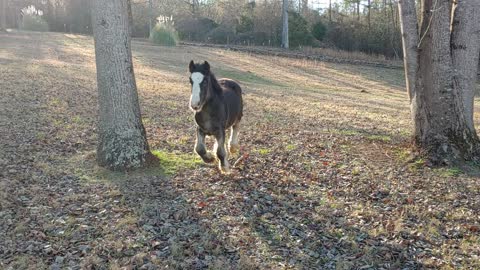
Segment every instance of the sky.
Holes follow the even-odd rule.
[[[329,4],[329,0],[309,0],[309,5],[314,9],[315,9],[319,8],[324,9],[328,8]],[[339,2],[339,0],[332,0],[332,5],[337,2]]]

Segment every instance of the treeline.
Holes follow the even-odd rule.
[[[175,31],[174,36],[186,41],[226,44],[235,44],[265,46],[280,46],[282,29],[282,0],[276,0],[160,0],[125,0],[131,3],[130,15],[132,24],[132,36],[137,37],[148,37],[155,24],[161,24],[163,31]],[[366,53],[383,55],[388,58],[400,58],[402,53],[396,0],[346,0],[329,2],[329,0],[294,0],[289,2],[289,39],[290,47],[331,47],[351,51],[361,51]],[[7,22],[10,26],[32,30],[45,30],[45,26],[51,31],[91,34],[90,0],[7,0]],[[35,26],[42,23],[42,27]]]

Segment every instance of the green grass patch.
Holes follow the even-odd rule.
[[[296,145],[292,144],[288,144],[285,148],[286,150],[291,151],[295,150],[297,147]]]
[[[268,155],[271,151],[270,149],[266,148],[262,148],[258,149],[255,151],[261,155]]]
[[[174,175],[178,171],[184,169],[193,169],[198,165],[202,163],[202,160],[195,155],[191,154],[179,154],[171,152],[168,152],[160,150],[153,150],[152,152],[159,160],[161,169],[163,170],[166,175]]]
[[[389,142],[391,141],[391,137],[387,135],[379,135],[376,134],[372,135],[367,135],[366,138],[370,140],[376,141]]]
[[[335,129],[330,131],[332,132],[330,133],[336,134],[348,136],[351,136],[360,135],[361,133],[355,130],[345,130]]]
[[[223,77],[228,78],[239,81],[243,83],[250,83],[267,85],[272,86],[283,86],[283,85],[267,79],[259,76],[251,72],[248,72],[236,70],[236,71],[217,68],[215,72],[217,76],[217,78],[221,78]]]
[[[451,168],[442,168],[436,169],[437,173],[442,176],[445,177],[457,177],[464,173],[463,172],[462,170],[458,168],[453,167]]]
[[[414,161],[408,166],[408,169],[413,172],[421,169],[425,167],[426,160],[422,158],[419,158]]]
[[[397,158],[402,162],[406,162],[410,160],[412,155],[410,150],[406,148],[400,148],[396,150],[394,152]]]

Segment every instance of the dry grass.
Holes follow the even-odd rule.
[[[438,269],[478,269],[480,252],[479,218],[480,180],[455,169],[430,169],[420,159],[410,163],[409,136],[410,118],[402,71],[260,56],[199,47],[161,47],[138,41],[134,41],[134,63],[143,117],[151,148],[167,160],[162,167],[126,174],[110,173],[94,165],[96,107],[96,88],[93,43],[90,37],[57,34],[12,33],[0,35],[0,166],[0,268],[10,269],[54,267],[172,269],[401,269],[433,268]],[[217,77],[227,76],[239,81],[243,87],[246,106],[241,141],[244,153],[250,155],[231,176],[221,176],[214,167],[200,164],[193,153],[194,131],[193,117],[187,106],[190,93],[186,67],[191,59],[209,61]]]

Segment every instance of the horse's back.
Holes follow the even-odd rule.
[[[218,81],[224,91],[232,90],[234,92],[241,98],[242,92],[241,88],[239,84],[233,80],[225,78],[221,78],[223,79],[219,79]]]
[[[227,119],[228,127],[240,121],[243,115],[243,107],[242,90],[239,84],[233,80],[223,78],[225,79],[219,79],[218,81],[222,88],[223,92],[224,101],[228,109],[228,121]]]

